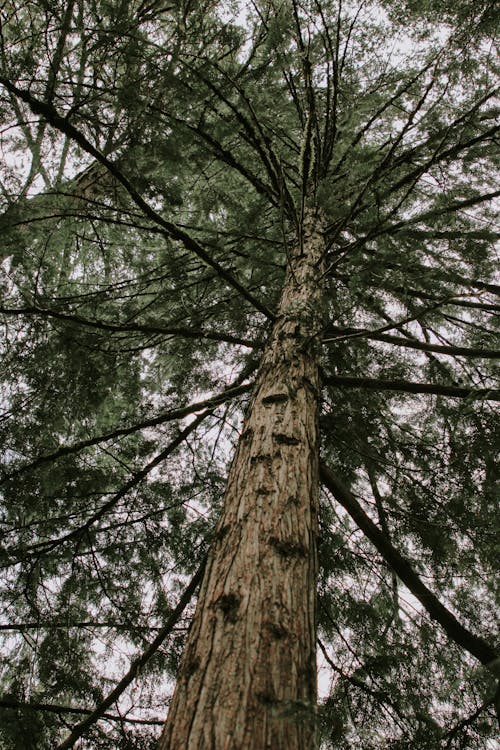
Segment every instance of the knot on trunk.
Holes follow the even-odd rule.
[[[196,656],[191,658],[186,661],[186,676],[188,679],[199,669],[200,665],[200,659]]]
[[[256,697],[258,701],[262,704],[266,706],[272,706],[277,704],[280,702],[276,695],[270,690],[260,692],[256,693]]]
[[[295,445],[299,445],[301,441],[297,438],[291,435],[288,435],[284,433],[273,432],[272,435],[273,439],[279,444],[284,445],[294,446]]]
[[[264,625],[271,634],[276,640],[283,640],[289,636],[289,631],[283,626],[278,623],[273,622],[269,621],[265,621]]]
[[[269,539],[269,544],[276,549],[280,556],[284,558],[299,557],[308,557],[308,551],[304,545],[291,540],[281,539],[275,536],[271,536]]]
[[[241,599],[236,595],[232,593],[228,594],[225,594],[219,597],[214,604],[214,606],[222,611],[224,615],[224,619],[233,623],[237,621],[237,613]]]
[[[285,402],[289,400],[289,394],[284,392],[275,392],[277,393],[272,393],[262,398],[262,405],[270,405],[274,403],[280,403]]]

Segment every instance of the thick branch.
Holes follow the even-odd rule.
[[[168,326],[159,326],[152,323],[148,324],[109,323],[101,320],[90,320],[74,314],[64,313],[60,311],[36,306],[29,306],[21,308],[7,308],[0,305],[0,313],[7,315],[21,315],[47,317],[69,322],[82,326],[120,333],[136,332],[148,334],[168,335],[200,339],[207,339],[235,344],[253,348],[256,344],[252,341],[221,332],[209,331],[199,328]]]
[[[490,201],[500,196],[500,190],[496,190],[491,192],[465,199],[452,202],[446,206],[442,207],[435,207],[407,219],[403,219],[393,224],[379,227],[366,234],[357,244],[363,245],[368,240],[372,240],[379,236],[386,234],[392,234],[397,232],[401,229],[423,222],[427,222],[445,214],[463,210],[482,203]]]
[[[443,306],[450,306],[448,305],[481,310],[494,313],[500,313],[500,305],[491,303],[485,303],[461,299],[458,297],[455,298],[446,296],[442,298]],[[388,289],[388,291],[400,293],[403,297],[410,296],[425,299],[434,300],[438,302],[439,298],[435,295],[422,291],[414,289],[410,289],[405,287],[395,287],[392,289]],[[482,284],[481,288],[491,286],[485,282],[470,279],[469,285],[478,287]],[[496,291],[492,291],[493,294],[498,294],[498,287],[496,287]],[[465,282],[465,278],[461,281]]]
[[[97,161],[105,166],[108,171],[125,189],[133,201],[143,212],[146,216],[163,229],[166,236],[180,242],[189,250],[199,257],[207,265],[215,270],[219,277],[239,292],[243,297],[268,318],[272,320],[274,316],[269,309],[238,282],[235,278],[207,253],[197,241],[176,225],[167,221],[145,201],[125,175],[119,170],[117,166],[89,141],[84,134],[72,125],[67,118],[61,116],[51,104],[40,101],[28,91],[20,89],[9,80],[0,75],[0,83],[9,91],[27,104],[34,114],[41,115],[50,125],[76,142]]]
[[[141,624],[133,625],[129,623],[124,623],[109,621],[99,622],[92,619],[87,621],[78,621],[72,622],[68,621],[62,622],[54,621],[48,622],[36,621],[22,622],[7,624],[0,624],[0,632],[4,631],[25,632],[32,630],[51,629],[62,629],[67,630],[71,628],[101,628],[132,631],[135,630],[152,630],[157,631],[161,629],[160,627]]]
[[[53,704],[41,703],[27,703],[10,699],[0,699],[0,708],[30,711],[37,711],[61,714],[66,714],[89,715],[93,713],[92,709],[87,709]],[[107,713],[102,713],[101,718],[110,721],[128,723],[138,725],[147,725],[160,726],[164,724],[163,720],[157,719],[142,719]]]
[[[436,352],[445,355],[472,357],[477,358],[500,359],[500,350],[490,349],[479,349],[457,346],[435,344],[405,339],[405,338],[382,333],[372,332],[366,329],[348,328],[339,328],[334,326],[330,326],[325,335],[333,334],[332,338],[323,339],[323,343],[335,342],[337,340],[354,335],[360,338],[367,338],[417,350]]]
[[[403,557],[365,512],[354,496],[323,462],[320,468],[320,474],[322,482],[353,519],[358,526],[373,544],[385,560],[411,592],[419,601],[432,619],[438,622],[450,638],[483,664],[493,669],[494,663],[498,661],[499,657],[495,651],[487,642],[464,627],[455,617],[424,584],[407,559]]]
[[[482,400],[500,401],[500,389],[486,389],[468,388],[436,384],[409,382],[411,381],[378,379],[370,378],[361,378],[349,376],[334,375],[325,377],[323,381],[325,385],[336,385],[354,388],[377,390],[386,390],[399,391],[413,393],[425,393],[450,397],[455,398],[466,398]]]
[[[71,454],[77,453],[85,448],[132,434],[140,430],[161,425],[167,422],[181,419],[203,409],[215,407],[235,397],[247,392],[253,387],[251,383],[232,387],[203,401],[197,402],[165,412],[152,418],[144,420],[127,427],[118,428],[110,432],[68,445],[64,445],[54,452],[40,456],[30,463],[20,467],[0,479],[0,485],[14,478],[28,470],[32,470],[43,464]]]
[[[112,495],[110,499],[106,502],[81,525],[55,539],[39,542],[28,548],[11,550],[4,550],[7,556],[19,556],[24,558],[48,552],[63,544],[73,540],[79,539],[106,514],[115,507],[117,503],[139,484],[158,466],[181,445],[184,441],[201,423],[204,419],[212,413],[211,408],[204,411],[174,438],[163,451],[158,454],[144,467],[133,475],[120,490]]]
[[[208,144],[214,154],[224,162],[239,172],[256,189],[258,193],[265,196],[275,205],[277,205],[277,199],[268,185],[263,182],[246,167],[227,149],[208,132],[199,126],[194,126],[185,120],[175,117],[167,112],[159,110],[171,120],[180,124],[196,135]]]

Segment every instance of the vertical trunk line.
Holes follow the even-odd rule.
[[[315,610],[317,563],[316,554],[318,483],[319,336],[323,325],[323,296],[320,265],[324,248],[319,217],[310,209],[304,215],[302,234],[290,256],[276,321],[261,362],[256,385],[228,477],[222,516],[217,528],[166,723],[159,745],[160,750],[313,750],[315,746],[316,668],[316,629]]]

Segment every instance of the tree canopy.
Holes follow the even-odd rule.
[[[251,3],[138,0],[6,1],[2,7],[0,42],[1,380],[0,569],[0,749],[5,750],[64,748],[143,750],[155,747],[172,690],[203,567],[220,511],[228,469],[265,343],[272,328],[290,254],[310,204],[324,217],[325,254],[317,282],[325,285],[322,338],[321,483],[319,529],[318,636],[320,748],[406,749],[494,748],[499,696],[497,496],[499,295],[495,250],[498,240],[498,62],[493,41],[498,19],[494,1],[453,3],[446,1],[255,0]]]

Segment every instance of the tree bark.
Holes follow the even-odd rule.
[[[319,336],[323,324],[322,307],[321,261],[324,247],[319,218],[310,210],[305,216],[299,242],[291,253],[275,324],[263,356],[250,405],[228,477],[222,515],[216,531],[170,709],[159,746],[160,750],[312,750],[315,746],[316,671],[316,633],[315,610],[317,561],[316,556],[318,478]]]

